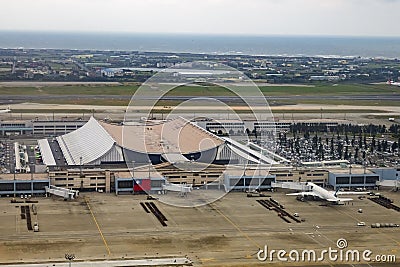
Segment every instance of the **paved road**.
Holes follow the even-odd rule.
[[[186,258],[167,258],[165,259],[154,259],[132,260],[128,260],[106,261],[101,261],[79,262],[73,262],[70,266],[89,267],[102,267],[131,266],[191,266],[191,261]],[[60,267],[68,267],[70,263],[64,262],[66,263],[50,263],[30,264],[0,265],[6,267],[53,267],[51,266]]]
[[[87,100],[91,99],[106,100],[130,100],[132,96],[124,95],[126,96],[116,95],[41,95],[32,95],[27,96],[23,95],[0,95],[0,105],[4,105],[28,102],[56,100],[68,100],[72,99],[77,100]],[[400,94],[373,94],[371,95],[367,94],[365,95],[298,95],[276,96],[266,96],[268,101],[298,100],[355,100],[359,101],[366,100],[400,101]],[[240,101],[240,98],[233,96],[211,96],[210,98],[225,102],[236,102]],[[179,101],[183,101],[195,98],[194,96],[165,96],[162,100]],[[136,98],[139,100],[156,100],[157,98],[151,97],[146,97]],[[259,99],[259,97],[254,97],[254,99]]]

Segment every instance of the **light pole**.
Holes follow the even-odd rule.
[[[349,167],[349,191],[351,189],[352,177],[352,165],[350,162]]]
[[[80,178],[84,177],[83,176],[82,173],[83,175],[82,171],[82,167],[83,159],[81,155],[79,159],[80,161],[79,165],[80,163]]]
[[[71,267],[71,262],[75,259],[75,255],[73,254],[65,254],[65,259],[69,261],[69,267]]]
[[[132,177],[133,179],[135,175],[134,171],[135,173],[135,161],[132,161]]]
[[[149,161],[148,164],[149,162],[148,171],[148,177],[150,180],[151,172],[151,165],[152,163],[150,159]]]

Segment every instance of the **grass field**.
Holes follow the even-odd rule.
[[[129,100],[113,99],[75,99],[71,98],[69,99],[55,99],[35,100],[35,103],[44,104],[49,104],[70,105],[86,105],[105,106],[126,106],[128,105],[130,101]],[[159,106],[166,105],[173,105],[174,103],[172,102],[170,103],[160,103]]]
[[[316,113],[321,114],[350,113],[364,113],[368,112],[387,113],[387,111],[366,109],[325,109],[321,110],[309,109],[273,109],[271,113],[280,114],[284,113],[287,114],[297,114]],[[46,108],[44,109],[17,109],[13,110],[13,114],[38,113],[48,113],[50,114],[54,112],[59,113],[74,113],[79,114],[104,113],[104,110],[88,109],[55,109],[57,110],[51,109]],[[158,107],[156,107],[151,110],[151,113],[162,114],[167,114],[171,112],[171,109]],[[233,107],[232,109],[237,113],[250,113],[250,111],[246,109],[238,108],[237,109]],[[201,113],[224,113],[220,110],[213,110],[212,108],[208,110],[202,110]],[[372,116],[371,114],[371,119],[381,118],[385,118],[388,116],[382,115]],[[179,109],[179,112],[183,112],[192,113],[192,110]]]
[[[15,114],[21,114],[30,113],[28,114],[35,113],[48,113],[50,114],[54,112],[55,113],[71,113],[84,114],[101,113],[101,111],[92,109],[56,109],[58,110],[50,109],[17,109],[13,110],[14,115]]]
[[[264,86],[260,87],[261,92],[265,95],[271,106],[300,104],[341,105],[348,105],[371,106],[377,107],[382,106],[400,106],[400,102],[393,100],[380,100],[379,95],[400,95],[400,88],[383,84],[340,84],[336,85],[320,83],[313,86],[292,86],[294,85]],[[127,106],[129,102],[128,98],[134,94],[140,85],[135,84],[112,85],[77,85],[53,86],[49,85],[45,86],[29,87],[0,87],[0,95],[4,96],[13,95],[26,96],[26,102],[31,102],[28,96],[43,96],[43,100],[40,97],[34,100],[35,103],[48,104],[96,105],[99,106]],[[216,86],[185,85],[175,88],[166,95],[171,96],[190,96],[197,97],[232,96],[235,94],[224,88]],[[359,95],[375,95],[379,97],[373,100],[343,100],[329,99],[329,96],[356,96]],[[293,96],[319,96],[324,96],[324,99],[289,99],[276,101],[268,99],[268,97]],[[178,105],[182,102],[178,100],[162,100],[156,106],[174,106]],[[94,96],[101,96],[126,96],[126,99],[116,98],[95,98]],[[46,96],[72,96],[68,97],[55,99],[46,99]],[[93,96],[93,98],[79,98],[76,96]],[[246,87],[237,87],[241,91],[246,92]],[[145,90],[157,90],[156,86]]]
[[[392,106],[400,106],[400,102],[395,100],[356,100],[358,101],[350,100],[329,100],[325,99],[317,100],[311,100],[303,99],[301,100],[286,100],[277,102],[275,101],[269,101],[270,106],[292,105],[299,104],[309,104],[332,105],[355,105],[369,107]],[[36,103],[45,104],[55,104],[80,105],[86,105],[109,106],[126,106],[129,104],[130,100],[112,99],[54,99],[50,100],[35,100]],[[161,100],[155,106],[175,106],[179,105],[182,101],[174,100]],[[239,105],[237,102],[235,105]]]
[[[97,86],[75,85],[69,86],[61,86],[29,87],[0,87],[0,95],[25,95],[27,96],[32,95],[132,95],[138,87],[133,85],[123,86],[119,86],[105,85]]]
[[[400,94],[400,89],[393,86],[385,85],[356,84],[340,84],[336,85],[328,84],[320,84],[313,87],[261,87],[261,91],[266,95],[272,95],[270,96],[279,95],[357,95],[380,94]]]
[[[371,107],[395,106],[400,106],[400,101],[394,100],[350,100],[352,99],[346,100],[324,99],[319,99],[321,100],[316,99],[310,100],[312,99],[302,99],[298,100],[285,100],[277,102],[275,101],[269,101],[270,106],[283,105],[308,104],[327,105],[353,105]]]
[[[264,95],[271,96],[296,95],[347,95],[390,94],[400,94],[400,88],[393,86],[384,85],[356,84],[340,84],[336,85],[328,84],[317,84],[313,87],[295,86],[261,86],[260,89]],[[82,85],[71,85],[67,86],[22,87],[0,87],[0,94],[3,95],[88,95],[132,95],[137,89],[139,85],[100,85],[96,86]],[[181,96],[228,96],[233,94],[225,88],[216,86],[182,86],[170,91],[168,95]],[[246,90],[246,88],[239,88],[239,90]]]

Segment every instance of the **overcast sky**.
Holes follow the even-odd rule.
[[[1,7],[0,22],[0,30],[76,31],[95,32],[185,33],[238,34],[277,35],[344,35],[367,36],[400,36],[400,0],[0,0]]]

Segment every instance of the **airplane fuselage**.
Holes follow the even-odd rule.
[[[308,191],[304,191],[299,193],[287,194],[288,195],[300,196],[303,198],[307,196],[317,197],[318,198],[327,201],[331,203],[340,204],[344,204],[342,203],[354,200],[350,198],[341,198],[336,196],[343,193],[339,192],[335,192],[329,191],[313,183],[309,182],[308,181],[305,185],[308,187]],[[355,192],[351,192],[349,193],[353,193]]]
[[[338,202],[341,200],[335,196],[335,194],[313,183],[309,182],[308,184],[312,189],[312,191],[322,199],[328,200],[332,202],[336,201]]]
[[[0,114],[8,113],[12,111],[11,110],[10,108],[6,108],[8,109],[0,110]]]

